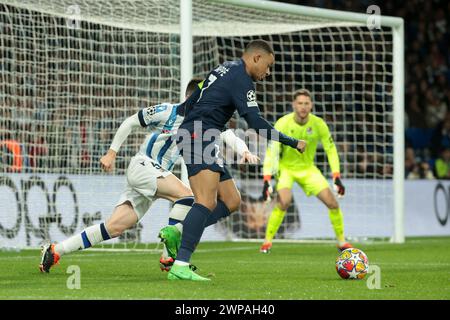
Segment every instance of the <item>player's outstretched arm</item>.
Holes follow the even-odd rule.
[[[249,151],[248,147],[243,140],[236,136],[232,130],[228,129],[220,134],[222,139],[227,145],[231,147],[233,151],[237,153],[241,158],[240,163],[245,163],[256,164],[261,160],[258,156],[253,154]]]
[[[164,104],[159,105],[150,106],[143,109],[124,120],[117,131],[114,137],[109,150],[100,160],[101,168],[107,172],[111,171],[113,167],[117,153],[123,143],[134,129],[140,127],[146,127],[159,122],[167,120],[170,114],[170,109]]]
[[[109,149],[105,155],[101,157],[100,162],[101,166],[104,171],[109,172],[113,169],[115,161],[116,155],[118,151],[123,143],[127,138],[133,129],[141,126],[139,121],[138,112],[123,121],[116,133]]]
[[[261,116],[258,112],[249,112],[243,115],[249,126],[254,129],[260,134],[258,130],[264,130],[267,134],[266,138],[270,140],[276,141],[294,148],[303,153],[306,147],[306,141],[302,140],[298,140],[290,137],[278,131],[263,118]]]

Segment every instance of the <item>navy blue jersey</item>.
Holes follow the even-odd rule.
[[[239,60],[226,62],[219,66],[209,73],[201,89],[197,89],[185,103],[185,118],[180,128],[186,129],[190,132],[194,132],[194,121],[202,121],[202,130],[212,129],[224,130],[225,126],[237,109],[240,117],[250,112],[259,113],[259,108],[256,101],[255,88],[252,78],[246,73],[244,60]]]

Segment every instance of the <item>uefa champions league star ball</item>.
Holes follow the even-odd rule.
[[[358,249],[354,248],[350,248],[342,251],[340,255],[336,259],[336,270],[340,277],[344,279],[363,279],[366,275],[368,271],[369,267],[368,259],[365,253]]]

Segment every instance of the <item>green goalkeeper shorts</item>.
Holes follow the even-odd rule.
[[[286,188],[291,190],[294,182],[298,183],[303,190],[307,196],[313,195],[316,196],[323,190],[330,187],[329,186],[328,182],[320,171],[316,166],[314,166],[307,168],[300,171],[295,171],[286,169],[282,169],[279,171],[276,189],[278,190]]]

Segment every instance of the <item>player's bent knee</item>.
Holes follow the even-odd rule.
[[[278,205],[281,210],[286,211],[290,206],[291,202],[290,200],[278,199]]]
[[[239,191],[237,191],[236,194],[233,195],[231,203],[229,207],[230,212],[234,212],[238,210],[240,206],[241,202],[241,195]]]
[[[241,201],[240,197],[236,198],[233,199],[233,200],[226,202],[225,203],[230,212],[231,213],[237,211],[239,209]]]
[[[189,188],[185,188],[187,189],[181,191],[178,195],[179,200],[180,199],[182,198],[193,197],[194,195],[190,189]]]
[[[332,210],[340,208],[339,207],[339,205],[337,201],[335,200],[332,201],[327,205],[328,209]]]
[[[239,209],[241,201],[241,195],[239,191],[237,191],[229,196],[228,194],[226,198],[222,197],[220,199],[227,207],[229,209],[230,213],[237,211]]]
[[[240,208],[240,204],[241,202],[239,197],[237,200],[237,201],[234,202],[229,205],[227,205],[228,210],[229,208],[230,213],[232,213],[236,211]]]

